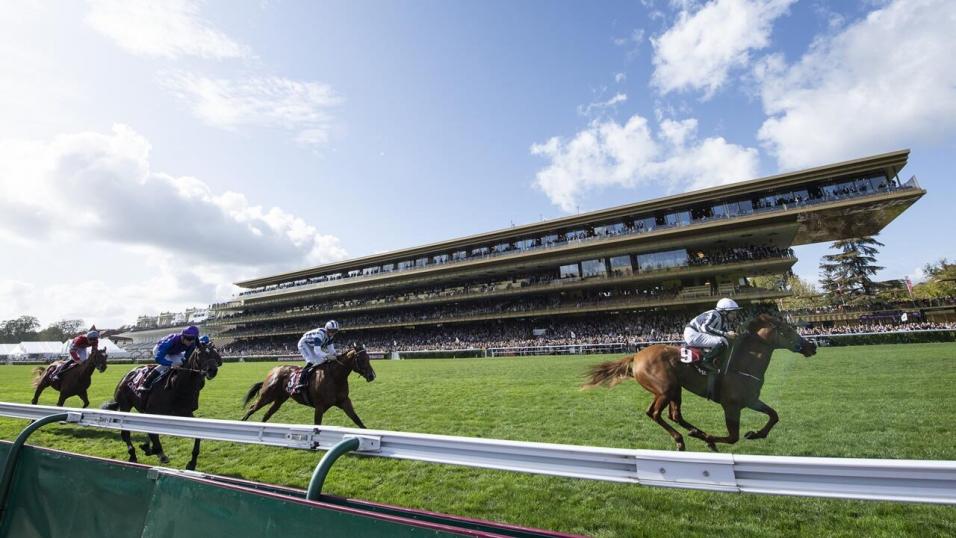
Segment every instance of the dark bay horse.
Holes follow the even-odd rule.
[[[719,381],[718,403],[723,407],[728,436],[716,437],[702,431],[686,421],[681,414],[682,388],[706,398],[707,392],[707,378],[699,373],[694,366],[680,362],[680,349],[674,346],[660,345],[650,346],[633,355],[617,361],[611,361],[592,366],[588,374],[589,378],[582,388],[604,385],[611,387],[628,378],[633,378],[655,397],[645,413],[672,436],[679,450],[685,450],[683,436],[661,417],[664,408],[669,406],[670,419],[686,429],[692,437],[703,440],[711,450],[717,451],[716,443],[734,444],[739,438],[740,414],[743,407],[767,414],[769,419],[765,426],[757,432],[746,432],[745,439],[764,439],[779,419],[777,412],[759,398],[772,353],[776,349],[788,349],[808,357],[816,354],[816,345],[800,336],[794,328],[785,322],[768,314],[760,314],[749,322],[744,333],[733,342],[729,359],[720,367],[724,373]]]
[[[74,367],[63,373],[58,381],[54,382],[50,378],[56,367],[66,361],[55,361],[46,367],[36,367],[33,372],[33,385],[36,389],[31,404],[36,405],[41,394],[47,386],[60,392],[57,406],[62,406],[67,399],[73,396],[79,396],[83,403],[83,409],[89,406],[87,391],[91,384],[92,375],[94,370],[105,371],[107,364],[107,355],[104,349],[92,349],[89,358],[82,364]]]
[[[263,422],[267,421],[282,405],[290,397],[298,403],[314,408],[314,424],[320,425],[325,411],[334,406],[341,408],[352,421],[360,428],[367,428],[355,412],[349,396],[348,377],[352,371],[357,372],[369,382],[373,381],[376,376],[364,347],[354,347],[316,368],[306,390],[294,394],[289,391],[289,380],[293,373],[300,371],[302,367],[291,365],[278,366],[270,370],[263,382],[258,382],[251,386],[245,397],[243,405],[247,405],[258,393],[258,397],[241,420],[245,421],[255,412],[266,405],[272,404],[263,417]]]
[[[134,369],[125,376],[116,387],[113,400],[105,403],[101,407],[105,409],[125,412],[133,408],[142,413],[187,417],[194,417],[193,412],[199,407],[199,394],[205,384],[205,380],[215,378],[222,361],[220,354],[212,344],[206,345],[199,344],[181,367],[171,369],[164,379],[156,380],[148,395],[140,395],[128,385],[141,372],[157,367],[154,365],[147,365]],[[161,464],[166,464],[170,461],[164,452],[158,434],[148,434],[148,441],[140,446],[146,455],[157,455]],[[130,432],[122,429],[121,438],[127,445],[130,462],[137,462],[136,452],[131,442]],[[192,457],[186,467],[189,471],[195,469],[200,447],[200,439],[196,438],[194,442]]]

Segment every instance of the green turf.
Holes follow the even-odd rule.
[[[480,470],[350,455],[337,462],[326,484],[327,493],[436,511],[597,536],[721,535],[746,536],[784,535],[839,536],[956,536],[956,508],[918,505],[705,493]],[[673,449],[670,437],[643,414],[650,396],[630,380],[613,389],[577,390],[587,366],[609,357],[577,357],[387,361],[374,362],[378,377],[371,385],[357,376],[351,377],[356,410],[369,428],[505,439],[634,448]],[[767,375],[762,399],[779,411],[782,420],[766,440],[741,442],[723,451],[756,454],[956,460],[956,343],[821,349],[811,360],[779,350]],[[199,470],[305,488],[320,453],[207,441],[199,461]],[[237,419],[242,415],[241,398],[252,383],[261,379],[273,363],[227,364],[202,393],[200,416]],[[115,432],[55,425],[30,438],[37,444],[123,460],[126,451]],[[4,366],[0,368],[0,401],[30,402],[30,368]],[[683,415],[706,431],[723,433],[723,419],[719,407],[686,394]],[[90,399],[95,406],[108,399],[117,381],[131,366],[114,365],[94,378]],[[311,423],[311,410],[289,402],[272,420],[279,422]],[[173,465],[185,465],[192,442],[180,439],[164,438]],[[0,418],[0,439],[13,439],[25,422]],[[742,431],[761,427],[765,417],[745,410]],[[352,426],[340,410],[328,411],[324,424]],[[702,443],[688,437],[688,450],[706,450]],[[55,404],[55,392],[47,390],[40,403]],[[78,398],[66,405],[79,406]]]

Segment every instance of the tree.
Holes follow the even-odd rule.
[[[824,256],[820,266],[822,272],[821,283],[828,294],[838,296],[840,300],[835,302],[849,303],[865,301],[872,298],[879,287],[871,278],[884,267],[875,265],[879,247],[886,246],[871,236],[836,241],[831,245],[831,249],[837,250],[837,254],[829,254]]]
[[[824,305],[824,299],[813,283],[803,279],[792,273],[782,275],[760,276],[751,278],[752,285],[769,289],[787,289],[792,295],[777,301],[778,308],[783,311],[818,307]]]
[[[924,265],[923,270],[927,277],[925,281],[914,286],[913,295],[918,298],[927,298],[946,297],[956,295],[956,263],[949,262],[946,258],[942,258],[934,263],[928,263]]]
[[[39,332],[37,340],[52,341],[64,341],[71,338],[80,332],[83,325],[83,320],[75,319],[70,320],[62,320],[54,323],[42,331]]]
[[[36,331],[40,326],[39,322],[35,316],[23,315],[16,319],[0,322],[0,343],[19,343],[22,341],[35,339]]]

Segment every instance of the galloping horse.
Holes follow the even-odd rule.
[[[718,403],[723,407],[728,436],[716,437],[705,433],[683,419],[681,412],[682,387],[702,397],[707,397],[707,377],[699,373],[694,366],[681,362],[679,347],[660,345],[650,346],[633,355],[617,361],[611,361],[592,366],[588,374],[590,378],[583,388],[605,385],[612,387],[624,379],[632,377],[655,397],[645,413],[672,436],[679,450],[685,450],[683,436],[660,417],[664,409],[668,405],[670,419],[688,430],[690,436],[703,440],[711,450],[717,451],[716,443],[734,444],[739,438],[740,412],[745,407],[768,415],[769,419],[765,426],[757,432],[746,432],[745,439],[764,439],[779,419],[777,412],[759,399],[765,373],[769,366],[772,352],[776,349],[788,349],[808,357],[816,354],[816,345],[800,336],[793,327],[781,320],[768,314],[760,314],[749,323],[745,331],[732,345],[730,357],[722,367],[722,377],[719,381]]]
[[[45,388],[49,386],[60,392],[57,406],[62,406],[69,397],[79,396],[83,403],[83,409],[89,406],[87,390],[91,384],[91,380],[94,369],[104,372],[107,366],[107,353],[103,350],[94,348],[86,361],[78,367],[74,367],[61,375],[59,380],[55,382],[50,379],[54,368],[65,361],[56,361],[45,367],[36,367],[33,372],[33,386],[37,389],[31,402],[35,406],[41,394]]]
[[[372,367],[366,350],[361,347],[354,347],[330,360],[314,370],[314,375],[305,390],[293,394],[290,378],[302,368],[298,366],[288,365],[276,367],[270,370],[264,381],[253,384],[246,395],[243,403],[244,407],[258,394],[258,398],[241,420],[245,421],[256,411],[268,404],[273,403],[263,417],[263,422],[267,421],[282,405],[290,397],[295,401],[303,405],[314,407],[314,424],[319,425],[326,410],[333,406],[340,407],[359,428],[367,428],[355,412],[349,396],[348,377],[353,370],[370,382],[377,377]]]
[[[115,390],[114,400],[104,403],[101,408],[111,410],[128,411],[133,408],[142,413],[187,417],[192,417],[199,404],[199,394],[205,384],[205,380],[215,378],[222,361],[220,354],[212,344],[205,345],[199,344],[182,366],[170,370],[165,379],[156,381],[148,394],[140,396],[129,383],[138,376],[141,380],[155,365],[147,365],[132,370],[120,381]],[[149,433],[147,442],[140,445],[146,456],[157,454],[162,465],[170,462],[164,452],[158,435]],[[130,432],[122,429],[121,438],[127,445],[130,462],[137,462],[136,452],[131,442]],[[200,439],[196,438],[194,442],[192,457],[186,467],[189,471],[195,469],[200,447]]]

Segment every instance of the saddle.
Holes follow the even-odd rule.
[[[285,387],[288,394],[293,395],[299,394],[307,404],[312,405],[311,395],[309,394],[309,390],[305,389],[297,393],[296,390],[301,381],[308,383],[309,379],[302,380],[301,378],[305,369],[304,367],[293,371],[288,379]],[[309,375],[310,377],[314,375],[316,368],[311,368]]]
[[[701,375],[707,377],[707,398],[713,401],[719,401],[720,393],[719,389],[720,385],[718,379],[723,377],[724,372],[721,364],[726,353],[713,359],[713,364],[716,369],[716,372],[709,372],[699,365],[708,350],[704,348],[682,345],[680,348],[680,361],[691,366]]]
[[[136,394],[143,384],[147,376],[151,369],[143,367],[144,368],[139,368],[133,371],[127,382],[128,387]]]

